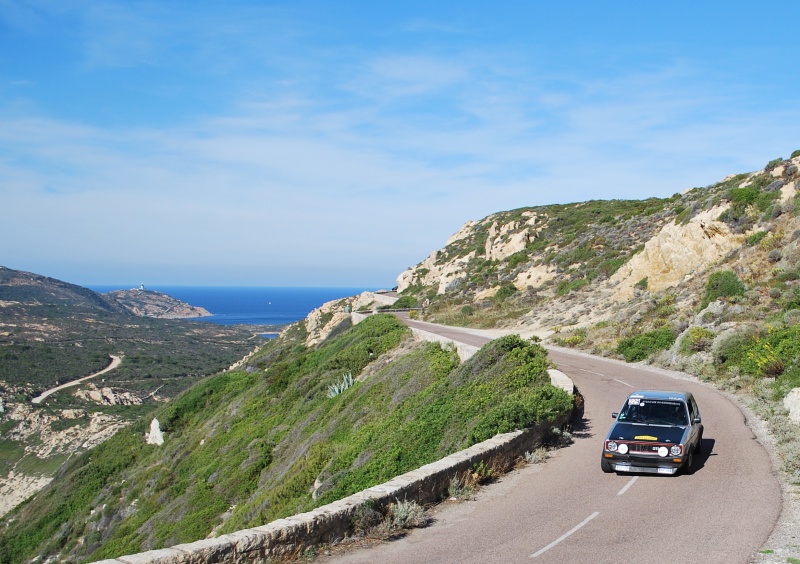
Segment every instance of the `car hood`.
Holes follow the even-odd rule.
[[[648,425],[628,423],[616,423],[612,428],[608,435],[608,440],[645,441],[649,441],[663,443],[672,443],[676,444],[681,443],[686,429],[685,427],[675,426],[668,426]]]

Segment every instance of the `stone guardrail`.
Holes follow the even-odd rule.
[[[260,527],[243,530],[213,538],[156,550],[100,561],[96,564],[234,564],[258,562],[278,557],[296,554],[306,549],[342,540],[353,531],[352,519],[357,509],[369,503],[373,508],[381,510],[398,501],[415,501],[422,505],[441,500],[447,492],[451,482],[481,463],[499,473],[507,471],[527,452],[531,452],[542,445],[553,427],[563,428],[572,418],[573,413],[568,413],[551,420],[542,422],[531,428],[497,435],[492,438],[383,483],[308,512],[277,520]],[[558,370],[550,370],[551,383],[571,393],[575,392],[573,382]],[[422,339],[434,334],[421,331],[416,335]]]

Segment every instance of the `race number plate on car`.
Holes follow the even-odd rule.
[[[628,472],[632,469],[631,468],[629,464],[616,464],[615,466],[615,470],[618,471]]]

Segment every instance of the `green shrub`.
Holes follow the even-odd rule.
[[[746,244],[749,246],[754,246],[761,242],[767,235],[767,231],[759,231],[749,235],[746,239]]]
[[[522,264],[527,263],[529,259],[528,254],[524,251],[519,251],[508,257],[507,262],[508,269],[512,269]]]
[[[559,283],[556,290],[556,294],[559,296],[563,296],[568,294],[573,291],[576,291],[585,286],[589,285],[590,281],[585,278],[581,278],[574,280],[566,280]]]
[[[555,338],[555,343],[558,345],[573,348],[584,343],[588,335],[588,331],[583,327],[572,332],[572,334],[561,337]]]
[[[745,287],[734,271],[727,270],[712,273],[706,285],[705,292],[701,302],[700,309],[705,309],[711,302],[721,298],[739,296],[743,296],[745,292]]]
[[[669,349],[675,341],[675,337],[671,329],[665,326],[656,330],[620,340],[616,349],[617,353],[623,356],[627,362],[637,362],[645,359],[652,354],[661,350]]]
[[[687,355],[698,352],[708,350],[714,338],[714,334],[711,330],[697,326],[693,326],[681,337],[680,350],[681,354]]]
[[[497,302],[501,302],[506,300],[509,297],[513,295],[517,292],[517,288],[512,284],[506,284],[500,287],[500,288],[494,296],[494,300]]]
[[[418,307],[419,303],[417,299],[412,296],[406,295],[399,298],[395,303],[390,306],[390,308],[395,309],[402,309],[413,308]]]
[[[790,158],[794,159],[795,157],[800,156],[800,150],[796,150],[791,154]]]
[[[774,168],[782,163],[784,159],[780,157],[769,161],[770,162],[766,165],[765,170],[768,171],[774,169]]]
[[[550,386],[534,389],[524,388],[503,399],[500,404],[490,409],[485,415],[480,418],[471,435],[472,441],[479,442],[485,440],[499,433],[503,433],[528,427],[541,420],[553,418],[559,414],[569,410],[572,406],[573,398],[563,390]]]

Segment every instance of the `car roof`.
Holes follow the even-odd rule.
[[[639,390],[629,395],[628,397],[647,399],[672,400],[680,400],[686,402],[691,395],[689,392],[669,391],[653,390]]]

